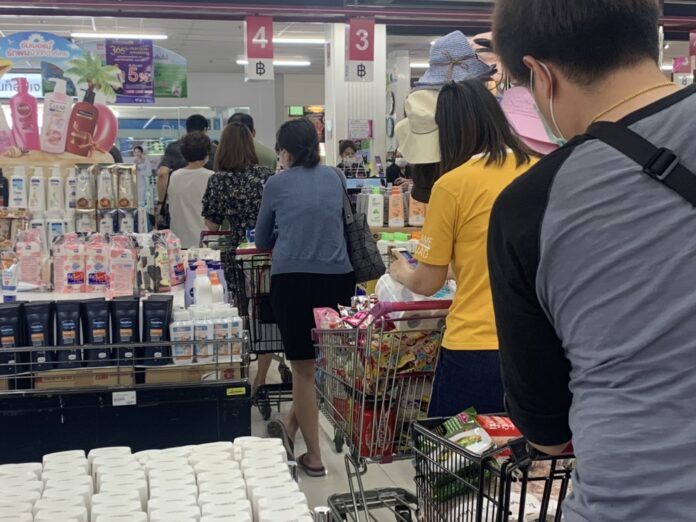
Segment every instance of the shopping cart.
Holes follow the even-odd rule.
[[[341,452],[345,443],[349,449],[344,459],[351,493],[330,496],[328,503],[335,520],[374,520],[372,511],[389,509],[397,521],[412,521],[417,508],[417,496],[401,488],[384,488],[366,491],[362,479],[369,462],[387,463],[412,456],[411,426],[414,421],[425,418],[432,387],[432,380],[441,342],[445,316],[452,302],[443,300],[413,303],[380,303],[372,309],[358,328],[342,330],[315,330],[317,361],[316,385],[322,412],[333,425],[335,450]]]
[[[522,438],[480,455],[471,452],[439,435],[436,430],[446,419],[428,419],[416,422],[413,426],[413,439],[416,458],[416,479],[420,519],[429,522],[515,522],[538,521],[560,522],[562,518],[562,504],[571,486],[571,476],[575,462],[573,456],[551,457],[539,454]]]

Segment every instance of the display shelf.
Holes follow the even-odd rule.
[[[422,231],[422,227],[400,227],[396,228],[386,227],[369,227],[373,234],[390,233],[394,233],[398,232],[405,233],[410,233]]]
[[[5,168],[17,166],[30,167],[50,167],[54,166],[71,167],[77,164],[100,163],[107,164],[113,164],[114,160],[110,153],[96,151],[88,157],[81,156],[69,153],[57,154],[53,154],[40,151],[31,151],[20,156],[16,157],[0,156],[0,168]]]

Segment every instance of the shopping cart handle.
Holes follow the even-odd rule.
[[[202,239],[212,236],[219,237],[228,237],[232,235],[231,231],[201,231],[200,236],[201,240]]]
[[[397,312],[401,312],[441,310],[448,310],[451,306],[452,300],[425,300],[427,301],[407,302],[380,302],[371,309],[370,314],[374,319],[384,317],[391,313]]]
[[[271,254],[272,250],[263,250],[255,248],[237,248],[234,255],[240,256],[244,256],[262,254]]]

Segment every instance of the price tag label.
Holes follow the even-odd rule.
[[[374,19],[351,19],[349,24],[347,48],[346,73],[346,81],[358,81],[371,82],[374,78],[374,49],[375,23]]]
[[[114,392],[112,394],[112,403],[113,407],[137,405],[137,398],[136,391],[132,391]]]
[[[271,17],[247,17],[245,21],[245,35],[247,63],[245,67],[246,76],[246,80],[274,80],[274,75],[273,60],[274,56],[273,43],[273,21]]]

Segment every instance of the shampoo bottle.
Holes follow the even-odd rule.
[[[49,177],[48,184],[47,209],[50,212],[62,212],[65,208],[65,192],[63,178],[59,167],[55,167],[51,169],[51,176]]]
[[[25,169],[24,167],[15,167],[10,182],[10,206],[14,208],[27,208],[27,181]]]
[[[389,215],[388,226],[391,228],[402,228],[405,226],[404,215],[404,205],[402,192],[399,187],[393,187],[389,199]]]
[[[85,157],[89,156],[91,152],[91,145],[98,118],[98,110],[94,104],[95,96],[94,90],[86,90],[83,101],[76,104],[72,109],[69,122],[66,146],[65,151],[71,153]]]
[[[72,99],[67,94],[67,83],[65,79],[50,79],[55,85],[55,91],[45,96],[44,105],[43,125],[41,135],[41,149],[46,152],[53,153],[63,153],[65,150]]]
[[[36,167],[33,174],[30,179],[29,187],[28,206],[33,215],[33,217],[39,219],[43,218],[46,210],[46,181],[42,168]]]
[[[23,77],[16,78],[18,92],[10,100],[10,105],[13,123],[13,137],[18,147],[28,150],[39,150],[39,139],[38,112],[37,101],[29,92],[29,84],[27,78]]]
[[[11,147],[17,146],[16,145],[12,131],[7,122],[4,111],[0,105],[0,154],[4,153],[7,150]]]
[[[367,210],[367,219],[369,227],[382,227],[384,219],[383,212],[384,211],[383,198],[379,187],[373,187],[372,194],[369,195]]]

